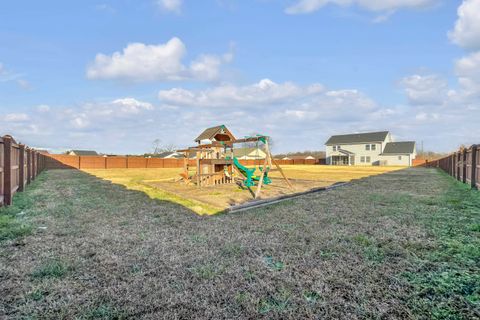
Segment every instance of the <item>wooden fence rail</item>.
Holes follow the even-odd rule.
[[[45,169],[45,160],[43,155],[33,149],[21,144],[17,144],[13,137],[7,135],[0,139],[0,206],[7,205],[11,205],[13,200],[13,195],[17,192],[23,191],[30,182],[33,181],[40,172]]]
[[[480,189],[480,145],[472,145],[471,147],[462,149],[446,157],[433,161],[428,162],[428,167],[435,167],[440,168],[456,179],[471,186],[473,188]]]
[[[59,155],[48,154],[44,156],[45,164],[45,169],[90,169],[143,168],[182,168],[184,164],[184,159],[171,159],[155,158],[112,156],[114,157],[92,156],[81,156]],[[321,164],[321,160],[311,159],[295,159],[293,160],[276,160],[281,165],[310,165]],[[240,160],[241,164],[248,166],[259,165],[263,165],[264,161],[263,159],[259,160]],[[193,167],[196,166],[196,160],[190,158],[189,165]]]

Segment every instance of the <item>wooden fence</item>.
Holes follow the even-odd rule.
[[[0,206],[12,204],[13,195],[17,192],[23,191],[28,184],[35,179],[38,174],[45,168],[45,156],[36,151],[22,144],[17,144],[16,142],[12,137],[7,135],[2,138],[0,136]]]
[[[480,145],[472,145],[471,147],[462,149],[446,157],[433,161],[428,161],[428,167],[436,167],[440,168],[458,180],[470,185],[473,188],[480,189]]]
[[[183,167],[184,161],[183,159],[168,159],[156,158],[134,157],[112,156],[114,157],[92,156],[81,156],[59,155],[45,155],[45,169],[103,169],[126,168],[179,168]],[[322,163],[318,160],[312,159],[296,159],[294,160],[275,160],[281,165],[313,165]],[[241,164],[248,166],[259,165],[263,165],[264,161],[263,159],[261,160],[240,160]],[[190,158],[189,165],[192,166],[196,166],[196,160]]]

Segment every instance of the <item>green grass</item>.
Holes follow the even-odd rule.
[[[46,261],[34,269],[31,274],[30,274],[32,278],[36,279],[51,278],[62,278],[67,275],[71,268],[68,264],[63,261],[59,259],[51,259]]]
[[[413,291],[408,302],[414,313],[419,314],[428,314],[431,319],[467,319],[474,314],[480,317],[480,234],[478,228],[478,224],[480,212],[480,191],[472,190],[463,184],[442,173],[443,178],[450,187],[435,202],[437,207],[435,217],[417,215],[425,228],[436,241],[434,248],[420,248],[416,251],[418,267],[414,270],[404,273],[404,276],[413,287]]]
[[[14,206],[0,210],[1,227],[8,240],[30,234],[21,241],[1,241],[0,246],[0,289],[7,302],[3,311],[11,318],[91,319],[156,318],[297,319],[306,318],[345,319],[478,319],[480,278],[480,194],[439,171],[421,168],[394,172],[369,178],[335,190],[311,195],[240,213],[201,217],[166,195],[150,196],[143,189],[133,190],[78,171],[47,171],[25,192],[16,194]]]
[[[273,312],[280,313],[286,310],[289,306],[289,302],[291,298],[291,292],[287,290],[283,289],[267,297],[260,300],[258,306],[258,312],[261,314],[268,314]]]
[[[207,264],[201,264],[193,266],[195,267],[190,268],[190,271],[197,277],[203,280],[209,280],[213,279],[222,273],[223,271],[219,266],[209,263],[205,263]]]
[[[33,228],[27,217],[33,215],[39,212],[35,208],[37,202],[41,198],[39,187],[43,183],[45,182],[45,178],[44,174],[40,174],[26,189],[24,192],[17,192],[14,196],[13,201],[13,205],[6,207],[0,207],[0,242],[19,238],[30,235],[32,232]]]
[[[32,227],[16,218],[16,217],[12,215],[2,214],[0,217],[0,241],[10,240],[29,235],[32,231]]]
[[[111,304],[104,303],[94,307],[91,307],[85,311],[85,312],[82,316],[77,319],[81,320],[117,320],[128,319],[124,312]]]

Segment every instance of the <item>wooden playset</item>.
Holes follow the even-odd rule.
[[[267,185],[273,183],[268,174],[275,170],[272,165],[280,172],[289,187],[293,190],[293,187],[281,168],[272,156],[269,149],[269,136],[258,135],[241,139],[236,139],[232,133],[223,125],[206,129],[196,138],[197,146],[177,151],[184,153],[184,166],[181,175],[183,181],[187,184],[195,184],[200,188],[206,186],[212,186],[233,183],[240,178],[243,185],[248,188],[256,186],[255,199],[259,196],[263,185]],[[247,143],[255,143],[257,149],[262,143],[266,155],[262,166],[258,167],[260,174],[256,175],[257,167],[250,168],[243,165],[240,162],[234,155],[234,151],[235,145]],[[194,174],[190,175],[189,159],[195,154],[196,165]]]

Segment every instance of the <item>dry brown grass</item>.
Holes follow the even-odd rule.
[[[364,167],[360,166],[335,166],[313,165],[291,165],[289,166],[282,166],[288,176],[297,179],[313,180],[318,181],[338,182],[343,181],[345,182],[366,177],[390,172],[405,169],[405,167],[389,167],[367,166]],[[280,177],[280,173],[277,172],[272,173],[272,177]]]
[[[426,291],[403,276],[407,272],[428,277],[440,266],[453,266],[460,257],[456,254],[455,262],[425,255],[443,249],[448,260],[450,249],[443,244],[446,232],[437,234],[433,226],[438,226],[440,230],[452,230],[447,224],[456,222],[454,234],[461,234],[457,226],[478,226],[478,211],[465,211],[465,201],[456,199],[456,207],[450,207],[443,195],[455,184],[435,170],[421,168],[404,170],[360,180],[341,188],[242,213],[201,217],[184,207],[169,201],[150,199],[145,193],[131,190],[79,171],[50,171],[43,173],[39,183],[15,199],[23,206],[9,208],[11,215],[17,209],[33,228],[32,235],[0,243],[0,318],[13,319],[95,319],[401,319],[432,318],[434,307],[446,307],[450,319],[475,318],[475,296],[466,300],[463,288],[450,291],[453,303],[441,304],[442,289]],[[417,306],[410,301],[422,302],[425,297],[417,293],[429,293],[433,305]],[[473,262],[462,274],[479,271]],[[463,234],[475,235],[475,231],[462,230]],[[470,281],[465,288],[479,288]],[[464,242],[475,244],[473,237]],[[21,199],[36,199],[30,202]]]
[[[85,170],[89,173],[106,180],[123,185],[130,189],[142,191],[155,199],[171,201],[187,207],[199,214],[215,214],[223,211],[232,205],[241,204],[253,200],[254,187],[250,190],[234,184],[219,186],[212,186],[199,189],[193,185],[187,186],[183,183],[178,182],[180,169],[174,168],[172,169],[120,169],[98,170]],[[285,173],[293,182],[294,190],[290,190],[278,171],[270,173],[274,183],[263,187],[261,197],[265,199],[309,190],[315,188],[328,186],[338,182],[345,182],[369,176],[376,175],[401,169],[401,167],[358,167],[304,165],[281,166]],[[240,185],[241,177],[237,181]]]

